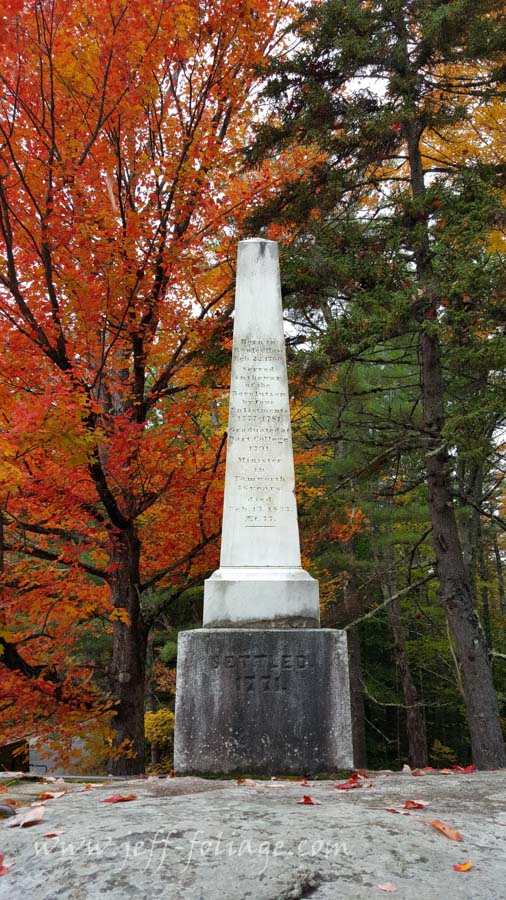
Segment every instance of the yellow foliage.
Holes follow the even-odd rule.
[[[155,712],[145,712],[145,735],[148,742],[160,747],[171,745],[175,722],[175,717],[173,712],[166,708],[162,708]]]
[[[130,617],[127,610],[121,607],[117,607],[119,608],[114,608],[108,617],[110,621],[120,621],[127,625],[131,624],[130,623]]]

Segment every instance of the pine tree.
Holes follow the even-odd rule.
[[[307,145],[315,161],[308,176],[293,174],[283,190],[252,222],[252,229],[271,221],[299,225],[295,245],[312,248],[312,272],[305,282],[299,281],[299,319],[321,331],[320,350],[332,364],[354,357],[403,333],[415,336],[419,358],[421,423],[432,537],[442,603],[455,640],[461,670],[474,761],[481,769],[506,765],[498,707],[484,634],[477,618],[472,580],[463,552],[455,504],[459,495],[453,456],[459,406],[452,399],[451,369],[458,368],[472,400],[478,377],[477,358],[485,353],[487,370],[497,372],[499,358],[504,359],[504,339],[500,331],[501,264],[489,237],[504,219],[500,196],[504,165],[488,160],[453,160],[449,142],[445,160],[426,149],[427,137],[446,135],[447,143],[478,105],[497,102],[503,94],[505,17],[502,5],[494,0],[356,2],[330,0],[310,10],[296,28],[301,47],[272,66],[267,92],[276,104],[278,123],[261,129],[251,155],[253,162],[294,143]],[[488,441],[498,423],[496,402],[505,387],[480,380],[488,399],[478,398],[479,407],[493,407],[487,420]]]

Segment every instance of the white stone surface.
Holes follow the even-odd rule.
[[[319,595],[318,582],[302,568],[221,567],[205,583],[205,597],[204,626],[209,627],[230,627],[234,625],[248,623],[250,627],[255,626],[266,628],[278,624],[307,627],[314,627],[319,625]]]
[[[238,257],[225,489],[220,567],[205,584],[204,607],[204,626],[213,627],[272,623],[314,626],[319,623],[318,584],[301,567],[287,375],[277,243],[259,238],[239,242]]]

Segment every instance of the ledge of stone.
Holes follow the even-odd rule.
[[[433,774],[417,778],[404,774],[370,775],[372,787],[338,792],[335,781],[318,781],[307,784],[277,780],[236,782],[189,778],[134,780],[79,793],[75,784],[63,798],[47,802],[44,821],[29,829],[10,828],[2,822],[1,851],[14,866],[0,880],[0,899],[29,898],[40,900],[158,900],[293,900],[311,895],[311,900],[364,900],[383,896],[378,884],[393,883],[401,900],[432,900],[444,896],[446,900],[501,900],[506,879],[506,771],[465,775]],[[464,842],[457,843],[436,832],[429,823],[438,818],[461,832]],[[386,809],[401,808],[406,799],[424,800],[426,807],[406,815],[389,813]],[[113,793],[135,793],[137,800],[113,805],[101,802]],[[453,864],[471,860],[474,868],[468,873],[454,872]],[[316,799],[321,805],[300,804],[304,794]],[[63,831],[59,838],[42,837],[58,827]]]

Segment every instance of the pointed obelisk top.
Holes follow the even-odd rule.
[[[301,568],[287,376],[277,242],[251,238],[239,243],[238,256],[224,505],[220,569],[205,584],[204,625],[288,624],[313,626],[318,623],[318,584]]]
[[[221,566],[301,566],[295,492],[293,458],[277,243],[270,241],[250,240],[239,243],[230,398],[225,497],[222,535]]]

